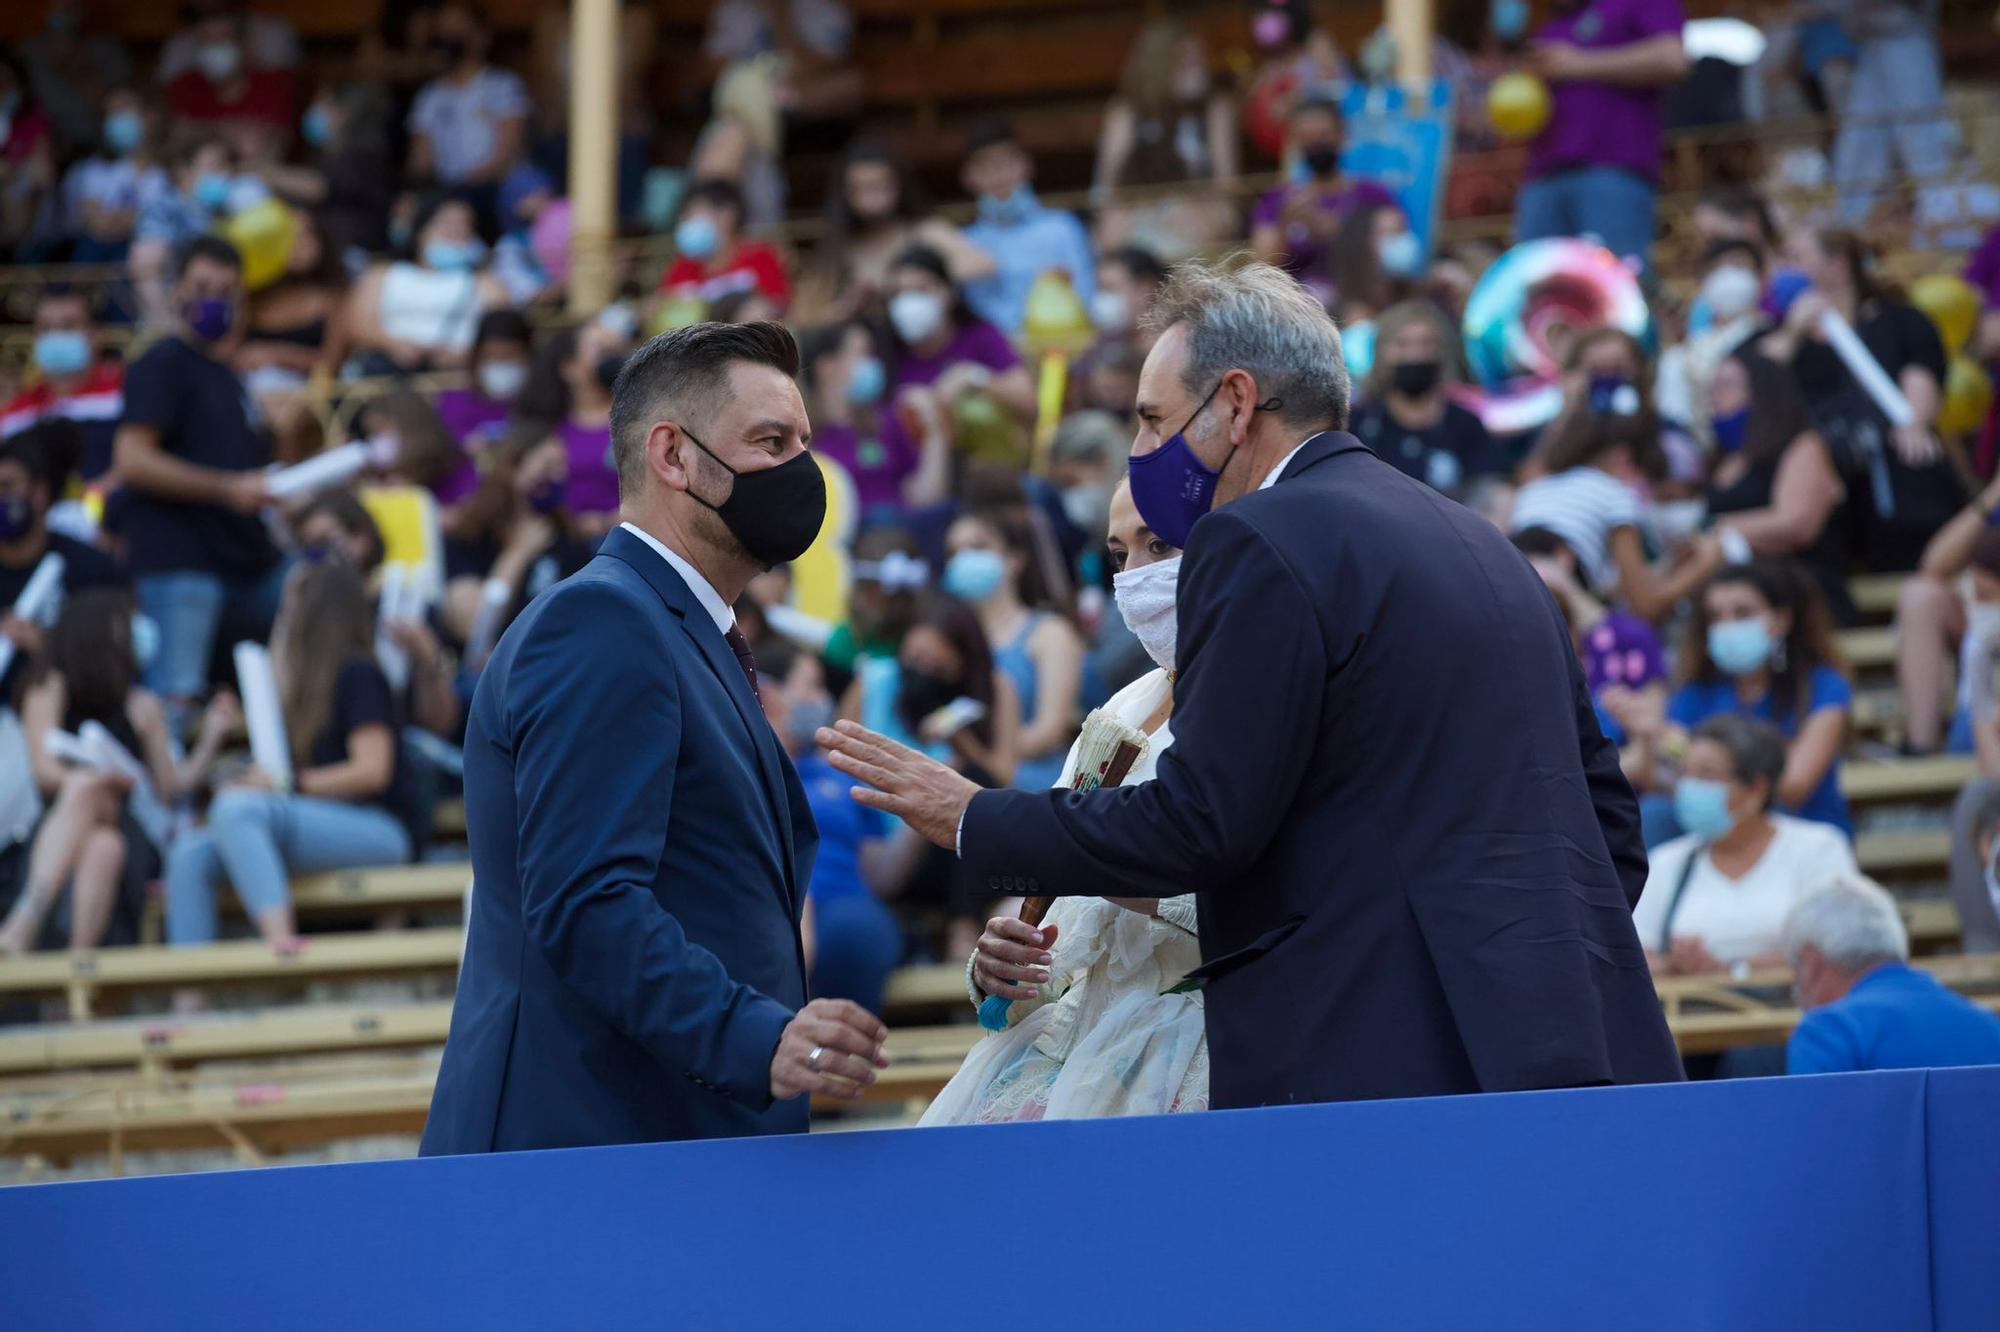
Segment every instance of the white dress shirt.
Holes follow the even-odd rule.
[[[1258,487],[1260,491],[1271,487],[1279,480],[1291,461],[1310,439],[1318,437],[1314,435],[1308,437],[1297,445],[1269,472]]]
[[[620,524],[621,528],[637,537],[659,554],[680,576],[690,589],[719,632],[725,635],[736,624],[733,610],[695,567],[652,535],[626,520]]]

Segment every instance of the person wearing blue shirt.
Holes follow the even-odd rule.
[[[1790,910],[1782,933],[1799,1004],[1808,1011],[1788,1041],[1787,1073],[1795,1074],[2000,1064],[2000,1018],[1947,988],[1928,973],[1908,966],[1908,938],[1893,898],[1880,887],[1857,875],[1838,878],[1801,900]]]
[[[963,231],[966,239],[995,258],[997,273],[964,284],[964,295],[977,314],[1013,336],[1022,330],[1030,288],[1038,276],[1052,267],[1065,271],[1078,298],[1087,308],[1094,291],[1093,249],[1087,231],[1075,214],[1042,206],[1031,187],[1033,162],[1006,119],[992,118],[972,127],[960,178],[978,204],[978,219]]]
[[[1811,578],[1787,563],[1759,562],[1720,569],[1705,586],[1683,645],[1680,685],[1663,708],[1632,707],[1620,715],[1631,740],[1628,771],[1638,783],[1655,792],[1672,788],[1672,762],[1694,727],[1716,715],[1735,714],[1772,723],[1788,741],[1787,765],[1777,788],[1776,809],[1804,819],[1827,823],[1852,836],[1850,812],[1839,783],[1839,756],[1852,706],[1852,688],[1839,666],[1824,604]],[[1655,841],[1654,819],[1648,818],[1648,842]]]

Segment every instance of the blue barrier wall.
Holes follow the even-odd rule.
[[[1936,1070],[1928,1074],[1927,1133],[1935,1326],[1942,1332],[1989,1332],[2000,1325],[2000,1067]]]
[[[1960,1327],[1997,1325],[1992,1253],[2000,1155],[1989,1114],[2000,1073],[1983,1070],[1927,1098],[1927,1074],[1904,1073],[1291,1108],[1162,1119],[854,1134],[253,1171],[0,1190],[0,1323],[11,1329],[102,1327],[759,1327],[797,1320],[824,1327],[1057,1326],[1122,1327],[1253,1326],[1906,1329],[1932,1326],[1931,1237],[1942,1228],[1939,1300]],[[1939,1198],[1926,1189],[1926,1134],[1954,1142],[1977,1166]]]

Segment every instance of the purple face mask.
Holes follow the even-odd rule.
[[[1212,508],[1217,484],[1237,450],[1234,445],[1220,468],[1212,469],[1202,462],[1186,441],[1185,431],[1213,399],[1220,387],[1219,381],[1178,431],[1157,450],[1128,459],[1128,475],[1132,498],[1143,520],[1156,536],[1175,548],[1184,548],[1194,523]],[[1282,403],[1274,398],[1255,407],[1256,411],[1275,411]]]
[[[235,316],[235,303],[227,298],[203,297],[187,301],[182,308],[182,315],[190,331],[205,342],[212,343],[221,341],[231,331]]]

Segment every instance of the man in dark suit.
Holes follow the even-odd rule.
[[[441,1154],[805,1131],[810,1092],[853,1097],[881,1065],[882,1024],[849,1002],[807,1002],[798,923],[818,838],[795,773],[760,711],[751,656],[729,607],[754,575],[805,550],[824,520],[824,482],[806,447],[810,427],[796,385],[797,349],[780,324],[696,325],[657,337],[630,358],[615,386],[612,428],[624,519],[584,571],[533,600],[495,649],[473,700],[465,747],[465,782],[475,886],[453,1020],[421,1150]]]
[[[1086,794],[973,790],[952,772],[846,723],[824,736],[839,767],[877,789],[856,792],[959,854],[999,892],[1150,898],[1196,891],[1216,1107],[1671,1080],[1682,1076],[1630,917],[1647,870],[1635,801],[1595,720],[1566,627],[1535,572],[1492,526],[1382,461],[1346,432],[1348,386],[1335,327],[1312,298],[1278,270],[1253,264],[1235,271],[1182,268],[1155,308],[1162,334],[1142,372],[1131,474],[1140,514],[1164,541],[1183,545],[1173,739],[1152,783]],[[1048,957],[1024,926],[1008,979],[1041,980]]]

